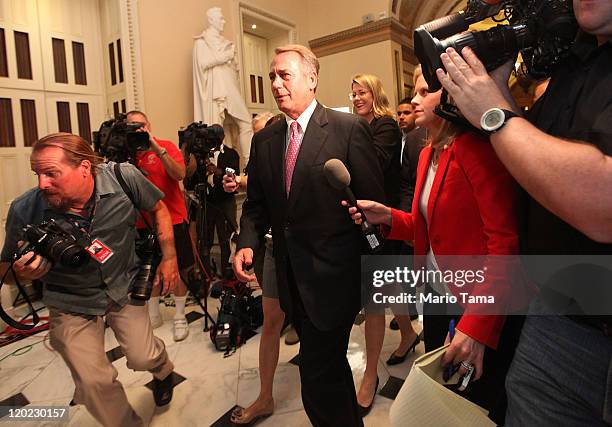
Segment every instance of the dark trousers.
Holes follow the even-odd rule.
[[[557,315],[537,299],[532,304],[530,312],[525,323],[517,350],[506,381],[508,397],[508,411],[505,424],[512,427],[533,425],[582,426],[599,426],[612,425],[612,338],[604,336],[602,332],[589,326],[573,321],[566,317]]]
[[[204,262],[209,271],[211,266],[210,261],[210,254],[214,241],[214,233],[216,229],[221,255],[221,275],[224,279],[232,277],[232,268],[229,262],[230,252],[230,241],[231,233],[236,230],[236,200],[232,197],[216,201],[208,201],[206,209],[206,244],[204,256]]]
[[[289,284],[292,300],[292,313],[293,323],[300,339],[299,366],[300,371],[302,399],[305,411],[314,427],[339,426],[363,426],[362,420],[358,413],[358,408],[351,368],[346,357],[350,333],[354,319],[347,320],[346,324],[331,330],[323,331],[314,326],[305,311],[291,271],[289,275]]]
[[[505,380],[517,346],[525,318],[521,316],[509,315],[506,319],[496,351],[486,346],[483,360],[483,376],[477,381],[470,382],[466,390],[462,392],[452,391],[488,410],[490,418],[498,425],[503,425],[507,406],[507,397],[505,391]],[[456,314],[461,311],[461,307],[444,307],[438,304],[425,304],[423,328],[425,345],[425,351],[429,352],[444,345],[449,326],[450,320],[454,319],[457,325],[462,315]]]

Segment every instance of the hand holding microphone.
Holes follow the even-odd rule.
[[[381,246],[382,241],[376,229],[367,219],[373,220],[372,224],[391,224],[391,213],[390,209],[379,203],[371,201],[358,201],[349,186],[351,178],[350,174],[344,164],[339,159],[329,159],[324,166],[324,171],[327,179],[331,186],[344,192],[348,200],[342,201],[342,206],[349,206],[349,213],[356,224],[361,226],[362,233],[366,239],[372,251],[376,250]],[[366,212],[369,213],[366,219]],[[388,221],[385,219],[388,215]]]

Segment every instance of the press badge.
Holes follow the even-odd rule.
[[[86,249],[92,257],[101,264],[104,264],[114,253],[112,250],[98,239],[95,239],[90,246],[86,247]]]

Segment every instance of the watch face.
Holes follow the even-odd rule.
[[[485,124],[489,127],[494,127],[498,125],[499,125],[499,123],[503,121],[504,117],[502,112],[497,110],[495,110],[486,115],[485,118]]]
[[[482,117],[481,122],[481,126],[484,130],[489,131],[493,131],[499,128],[504,122],[505,117],[504,112],[500,109],[495,108],[487,111]]]

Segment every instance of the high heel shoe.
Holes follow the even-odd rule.
[[[411,346],[402,356],[397,356],[394,351],[394,353],[392,353],[388,360],[386,362],[387,365],[396,365],[404,362],[408,354],[412,349],[413,353],[415,351],[415,347],[420,343],[420,337],[418,334],[415,340]]]
[[[265,419],[269,417],[273,414],[274,410],[274,404],[272,401],[272,404],[258,411],[251,410],[252,407],[245,408],[238,406],[233,410],[230,418],[230,422],[234,425],[247,425],[252,426]]]
[[[370,403],[367,407],[362,406],[358,404],[358,411],[361,418],[365,417],[370,412],[373,405],[378,388],[379,384],[379,380],[378,376],[377,376],[375,389],[374,394]]]

